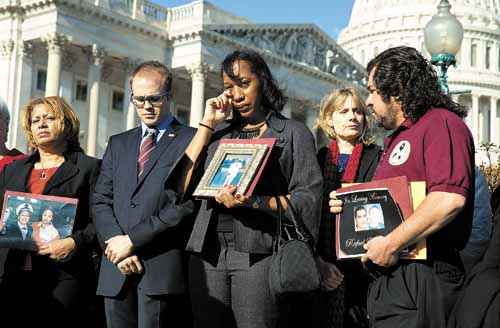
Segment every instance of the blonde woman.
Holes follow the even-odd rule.
[[[366,296],[369,279],[365,273],[360,261],[350,260],[338,264],[335,254],[335,216],[329,212],[328,197],[330,192],[339,188],[342,183],[361,182],[371,181],[380,156],[380,148],[373,143],[369,113],[358,92],[350,87],[332,92],[322,99],[317,125],[330,140],[328,146],[321,148],[318,153],[318,159],[324,178],[323,208],[319,234],[318,251],[320,256],[318,262],[322,279],[321,308],[318,316],[321,321],[321,327],[365,327],[366,321]]]
[[[95,275],[92,257],[92,250],[97,247],[95,230],[89,212],[89,196],[98,174],[100,161],[84,154],[79,142],[79,121],[77,115],[65,100],[59,97],[45,97],[32,100],[24,107],[21,119],[24,131],[30,146],[34,151],[30,156],[7,165],[0,174],[0,203],[2,203],[5,190],[76,198],[79,200],[72,233],[69,237],[55,239],[43,244],[39,244],[37,253],[11,249],[0,249],[0,261],[1,303],[5,300],[7,304],[0,304],[4,320],[10,321],[22,319],[25,326],[31,325],[31,320],[41,326],[60,327],[69,325],[75,327],[87,327],[93,325],[88,320],[93,317],[89,312],[95,293]]]

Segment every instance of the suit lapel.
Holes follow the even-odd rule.
[[[358,171],[358,176],[356,180],[359,182],[365,181],[366,175],[373,162],[377,157],[377,152],[376,147],[365,146],[361,157],[360,164]]]
[[[125,144],[126,149],[123,150],[126,152],[124,163],[126,175],[122,177],[127,180],[126,186],[130,186],[132,190],[135,189],[138,183],[138,177],[137,179],[138,171],[138,162],[140,143],[142,139],[141,136],[142,131],[141,127],[136,127],[128,136],[129,138]]]
[[[8,189],[14,191],[28,192],[28,183],[30,176],[31,171],[33,168],[34,163],[31,157],[28,158],[24,160],[26,161],[22,165],[17,172],[17,176],[21,177],[19,178],[21,179],[13,179],[12,185],[16,186],[13,188]]]
[[[76,159],[77,153],[72,153],[69,157],[65,159],[65,161],[56,171],[54,175],[50,178],[45,187],[42,194],[50,194],[50,191],[54,188],[65,183],[67,181],[71,179],[79,173],[79,169],[76,165]]]

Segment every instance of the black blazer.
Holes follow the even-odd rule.
[[[151,153],[140,179],[137,178],[137,166],[141,137],[141,126],[111,137],[104,156],[101,170],[92,199],[92,209],[99,241],[104,249],[104,242],[113,236],[127,234],[133,243],[135,252],[144,265],[144,271],[138,284],[147,294],[156,295],[172,293],[184,293],[186,286],[183,274],[182,249],[185,242],[185,225],[194,210],[192,201],[180,203],[181,196],[174,191],[175,175],[171,173],[180,161],[195,132],[194,129],[181,125],[178,121],[174,120]],[[97,293],[104,296],[113,297],[120,293],[126,278],[103,254],[101,262]]]
[[[288,119],[278,113],[273,112],[266,121],[269,127],[262,138],[277,138],[274,148],[262,176],[253,194],[271,196],[291,194],[290,202],[295,210],[297,219],[301,219],[316,241],[318,231],[321,207],[323,179],[316,158],[314,139],[309,129],[302,123]],[[260,254],[268,254],[272,252],[273,241],[276,234],[276,221],[264,213],[250,208],[234,209],[233,231],[236,251]],[[186,249],[193,252],[201,253],[212,249],[212,240],[207,239],[207,235],[214,236],[214,229],[217,222],[214,218],[217,214],[214,210],[213,202],[203,200],[199,211]],[[204,168],[208,166],[222,138],[230,138],[235,127],[230,125],[223,128],[213,135],[211,142],[208,147]],[[290,212],[287,208],[286,216],[290,217]]]
[[[23,239],[22,238],[22,232],[16,220],[16,223],[9,225],[6,226],[6,230],[5,233],[13,236],[14,237]],[[30,239],[32,236],[33,230],[31,226],[32,225],[28,225],[27,230],[26,239]]]
[[[62,274],[61,279],[68,276],[75,277],[82,279],[95,279],[94,268],[91,251],[97,249],[95,229],[89,214],[89,196],[99,172],[100,160],[87,156],[82,152],[68,152],[64,154],[65,161],[46,184],[43,194],[48,195],[76,198],[79,200],[75,219],[73,232],[71,236],[75,241],[76,249],[65,262],[55,262],[46,256],[33,256],[33,269],[38,267],[56,271]],[[27,185],[35,162],[40,158],[37,152],[26,158],[15,161],[4,168],[0,175],[0,204],[2,204],[5,191],[8,190],[22,192],[29,192]],[[22,264],[18,261],[25,258],[19,256],[19,250],[0,249],[0,277],[11,269],[18,269]]]

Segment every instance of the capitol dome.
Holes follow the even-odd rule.
[[[449,68],[449,84],[451,92],[470,90],[470,94],[454,95],[454,99],[471,109],[466,121],[473,134],[477,150],[482,143],[492,142],[500,145],[500,0],[450,0],[452,14],[457,16],[464,28],[464,37],[460,51],[457,55],[457,68]],[[338,43],[361,64],[366,66],[367,62],[382,51],[395,46],[404,45],[411,46],[419,50],[429,59],[429,55],[425,49],[423,29],[437,11],[438,0],[356,0],[353,6],[349,24],[340,32]],[[478,162],[484,161],[485,156],[479,155]]]

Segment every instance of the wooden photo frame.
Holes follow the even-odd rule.
[[[275,138],[263,138],[261,139],[222,139],[212,159],[198,185],[193,195],[199,198],[208,198],[213,197],[226,185],[232,185],[237,187],[237,192],[250,197],[256,185],[264,168],[275,142]]]

